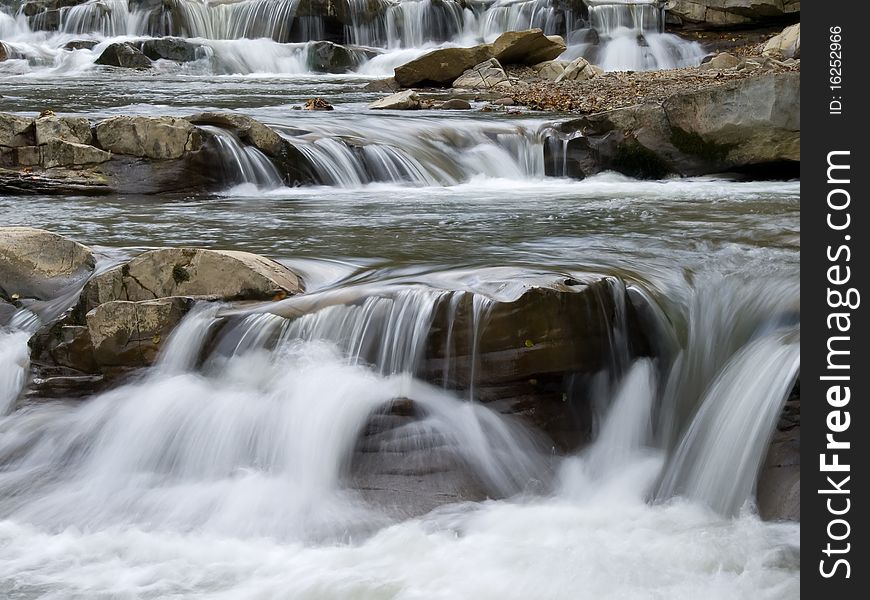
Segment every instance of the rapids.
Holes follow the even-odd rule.
[[[156,365],[113,389],[78,398],[40,398],[31,380],[27,339],[75,301],[77,289],[0,317],[0,594],[17,599],[165,598],[568,599],[790,599],[799,595],[800,524],[765,522],[756,515],[754,485],[778,416],[799,372],[800,183],[707,178],[639,181],[608,173],[577,182],[564,177],[553,115],[446,111],[372,114],[364,84],[430,47],[487,40],[505,30],[537,26],[568,37],[567,57],[590,53],[614,70],[696,61],[700,50],[670,39],[656,3],[553,3],[536,0],[348,2],[348,25],[306,16],[297,0],[178,1],[172,14],[146,19],[147,2],[102,1],[62,9],[57,30],[43,31],[20,15],[0,11],[0,38],[18,56],[0,64],[0,110],[31,116],[46,108],[96,119],[122,114],[186,115],[209,110],[237,111],[271,125],[312,162],[320,185],[287,187],[264,156],[224,130],[212,128],[231,185],[216,195],[0,197],[0,223],[48,228],[92,247],[103,270],[149,247],[194,245],[247,250],[277,259],[303,276],[306,294],[262,307],[199,304],[174,331]],[[528,284],[605,276],[614,301],[605,367],[587,387],[592,442],[563,456],[537,429],[494,402],[475,383],[477,347],[495,303],[516,298]],[[203,56],[182,66],[159,62],[152,73],[106,71],[92,61],[110,41],[166,34],[185,36],[203,44]],[[443,382],[457,369],[472,373],[470,385],[443,385],[425,372],[425,347],[437,315],[453,315],[462,301],[472,306],[468,348],[444,360]],[[373,47],[378,54],[345,75],[314,74],[307,66],[310,41],[325,38]],[[360,456],[403,456],[402,468],[376,490],[360,472]],[[410,398],[420,411],[372,449],[369,427]],[[633,357],[623,322],[627,309],[636,311],[652,346],[648,356]],[[327,97],[337,108],[329,113],[296,112],[293,107],[314,96]],[[94,50],[60,50],[77,38],[97,41]],[[383,4],[383,18],[364,19],[364,7]],[[437,479],[453,468],[464,480]]]
[[[176,0],[168,4],[134,0],[90,0],[75,6],[61,6],[54,22],[42,13],[30,18],[0,3],[0,41],[5,44],[11,58],[0,65],[0,72],[46,77],[57,75],[85,75],[103,68],[93,63],[110,43],[173,36],[187,38],[198,46],[196,60],[180,64],[162,60],[154,66],[158,72],[186,75],[305,74],[312,70],[314,42],[326,40],[349,45],[357,56],[354,71],[366,76],[391,77],[393,68],[437,47],[491,43],[503,32],[537,28],[565,38],[569,46],[562,58],[568,60],[583,56],[607,70],[640,70],[697,65],[705,53],[699,45],[664,32],[663,10],[657,0],[622,1],[576,0],[340,0],[329,10],[324,0]],[[84,40],[95,43],[92,48],[78,44],[72,51],[64,46]]]

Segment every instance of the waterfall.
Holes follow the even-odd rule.
[[[201,129],[209,133],[216,144],[218,153],[221,157],[225,180],[234,184],[250,183],[260,187],[273,188],[281,186],[283,182],[282,178],[277,169],[265,155],[259,149],[243,144],[233,132],[211,126],[200,126]]]
[[[308,160],[324,184],[345,187],[353,187],[378,182],[424,186],[461,184],[476,178],[498,178],[518,180],[540,179],[545,176],[544,145],[548,129],[537,123],[516,122],[512,125],[489,125],[469,121],[461,125],[445,125],[435,119],[420,118],[406,123],[402,128],[383,127],[381,119],[359,120],[350,127],[339,123],[326,125],[312,121],[309,134],[286,137]]]
[[[662,3],[654,0],[491,0],[464,3],[457,0],[336,0],[332,2],[313,0],[174,0],[170,3],[130,2],[126,0],[91,0],[82,4],[39,13],[31,17],[0,12],[0,37],[18,54],[35,66],[54,65],[56,69],[78,71],[88,64],[81,55],[74,60],[62,48],[75,35],[103,41],[120,38],[172,36],[190,38],[209,49],[222,42],[227,53],[235,55],[229,66],[216,67],[216,74],[245,73],[297,73],[296,68],[280,60],[265,61],[261,58],[286,56],[285,44],[326,40],[332,42],[385,49],[387,56],[374,59],[394,67],[434,47],[493,42],[501,33],[539,27],[548,35],[561,35],[569,44],[563,60],[583,56],[607,70],[639,70],[682,67],[698,64],[704,53],[700,45],[663,32],[664,22]],[[357,66],[362,73],[374,73],[364,65],[372,55],[362,57]],[[92,53],[81,49],[72,54]],[[60,62],[76,62],[64,67]]]
[[[579,41],[571,51],[571,55],[581,55],[607,71],[667,69],[698,65],[705,52],[699,44],[687,42],[675,35],[664,33],[664,5],[657,0],[585,0],[588,7],[589,24],[597,39],[590,42],[587,36],[577,36]]]

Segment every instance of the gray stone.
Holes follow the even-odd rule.
[[[580,57],[566,65],[562,73],[556,77],[555,82],[560,82],[564,80],[573,81],[583,81],[588,80],[603,74],[603,70],[596,66],[588,62],[585,58]]]
[[[381,110],[415,110],[420,109],[422,105],[419,95],[413,90],[405,90],[391,95],[373,102],[369,106],[370,109]]]
[[[177,62],[191,62],[197,60],[197,52],[200,46],[185,39],[172,37],[164,37],[155,39],[145,40],[138,47],[144,55],[151,60],[158,60],[162,59]]]
[[[117,368],[130,369],[150,366],[154,363],[167,338],[193,304],[192,299],[175,297],[135,302],[125,301],[111,301],[96,307],[86,315],[87,329],[92,346],[93,359],[98,369],[110,373]]]
[[[504,90],[512,88],[512,84],[507,74],[501,64],[494,57],[475,66],[471,69],[466,71],[452,83],[454,88],[463,89]]]
[[[0,147],[10,147],[34,145],[35,141],[32,127],[33,119],[5,113],[0,113]]]
[[[146,69],[152,67],[152,61],[137,48],[128,42],[110,44],[96,60],[95,63],[101,65],[137,69]]]
[[[492,57],[492,45],[479,45],[471,48],[443,48],[428,53],[395,69],[395,79],[399,86],[406,88],[413,87],[448,87],[467,70]]]
[[[764,46],[762,54],[779,60],[790,59],[800,59],[800,22],[785,29],[779,34],[770,39]]]
[[[107,119],[96,125],[96,138],[100,147],[111,153],[156,159],[177,159],[189,152],[197,150],[202,144],[202,138],[198,131],[189,121],[173,117],[140,117],[120,116]]]
[[[51,140],[60,140],[73,143],[90,145],[94,141],[90,123],[87,118],[79,117],[59,117],[51,115],[38,117],[34,122],[35,143],[40,146]]]
[[[492,52],[493,56],[503,64],[518,64],[533,65],[554,59],[561,55],[567,48],[564,39],[559,36],[545,36],[541,29],[532,29],[524,31],[505,32],[497,38],[493,45]]]
[[[48,231],[26,227],[0,227],[0,289],[6,297],[16,296],[45,300],[53,298],[62,291],[72,286],[83,284],[95,269],[95,260],[91,251],[83,245]]]
[[[718,71],[735,68],[741,64],[741,59],[727,52],[723,52],[716,55],[700,66],[700,70],[713,70]]]
[[[438,108],[445,110],[467,110],[471,109],[471,104],[466,100],[458,98],[452,98],[442,103]]]
[[[187,296],[208,299],[236,300],[249,299],[263,300],[281,298],[300,292],[303,288],[301,280],[291,271],[278,263],[254,254],[236,251],[184,248],[165,248],[146,252],[126,263],[93,277],[84,288],[81,299],[82,311],[87,312],[103,303],[119,300],[135,302],[174,296]]]

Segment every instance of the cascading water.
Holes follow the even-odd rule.
[[[663,9],[657,0],[574,0],[501,0],[465,3],[454,0],[341,0],[335,4],[286,0],[229,0],[221,3],[202,0],[176,0],[170,4],[111,0],[90,0],[78,5],[61,7],[57,13],[41,12],[29,18],[0,11],[0,38],[12,51],[13,58],[27,62],[14,66],[20,72],[38,72],[46,66],[65,73],[97,68],[92,64],[109,42],[167,36],[187,38],[221,58],[213,72],[220,74],[278,73],[291,74],[308,71],[278,58],[289,54],[284,45],[322,40],[384,49],[377,52],[370,51],[348,69],[370,74],[388,75],[393,67],[440,45],[469,45],[492,41],[503,32],[541,27],[546,34],[565,36],[569,47],[563,59],[584,56],[607,70],[671,68],[698,64],[703,54],[700,46],[663,32]],[[103,42],[94,48],[78,45],[73,51],[63,46],[82,38]],[[375,54],[386,53],[373,58],[381,67],[364,64]]]

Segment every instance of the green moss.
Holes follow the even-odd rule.
[[[628,176],[644,179],[662,179],[672,172],[666,162],[654,152],[635,141],[631,140],[619,145],[612,159],[612,168]]]
[[[706,160],[715,161],[721,161],[725,159],[730,151],[736,146],[732,144],[719,144],[704,140],[698,133],[693,133],[674,127],[672,130],[671,141],[676,148],[685,153],[699,157]]]
[[[173,266],[172,275],[176,285],[180,284],[184,282],[189,281],[190,276],[186,269],[181,265],[177,264]]]

